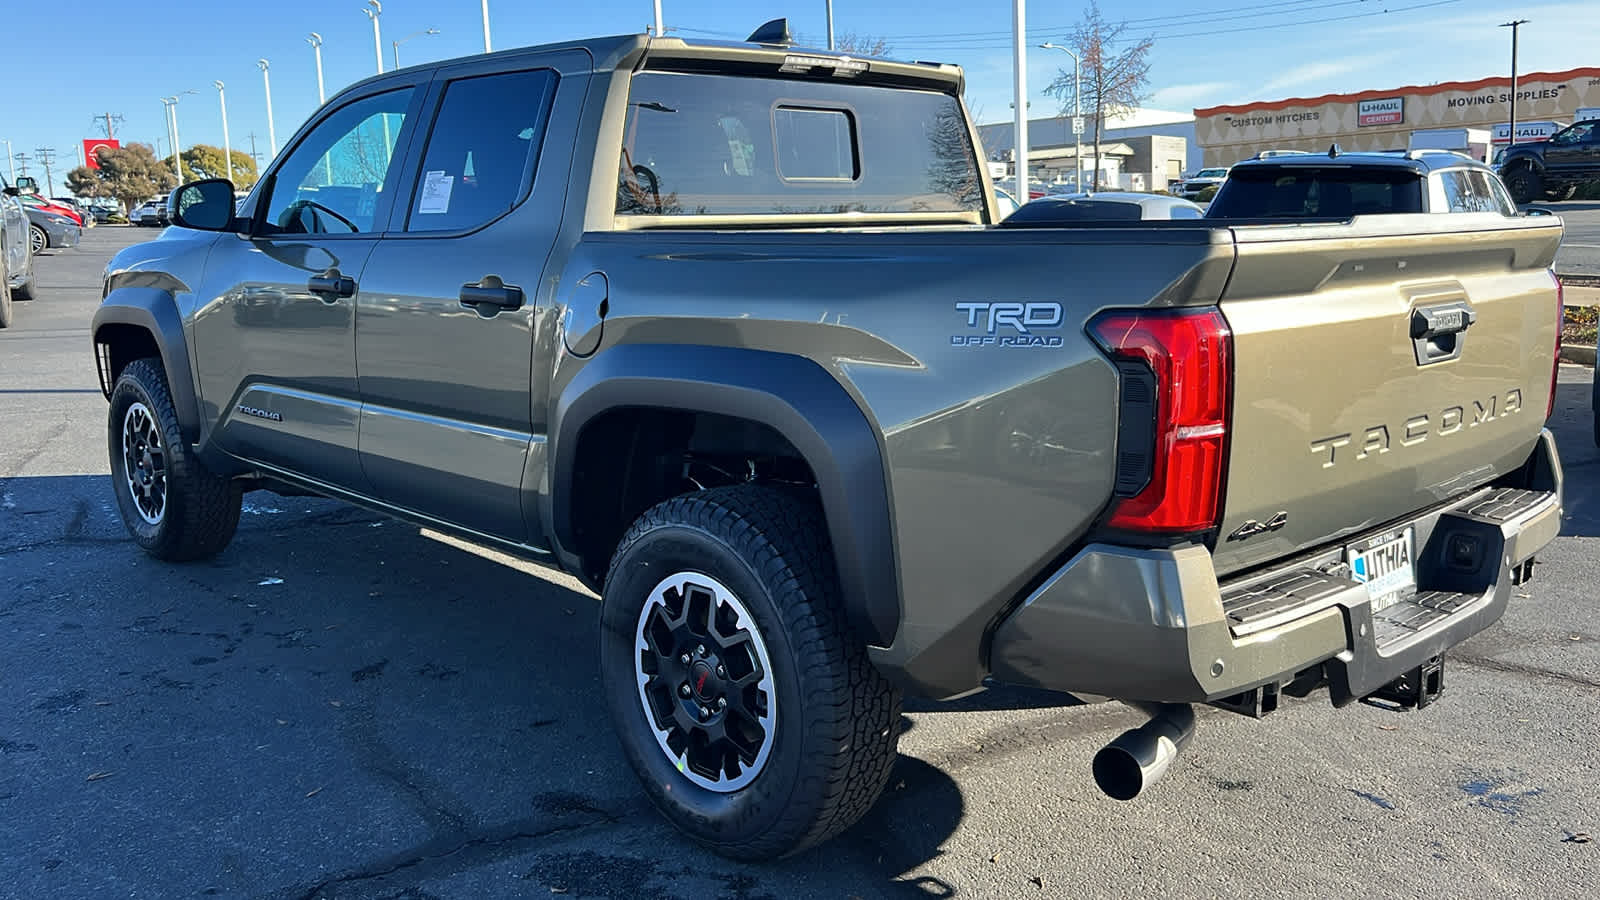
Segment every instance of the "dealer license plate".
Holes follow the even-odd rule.
[[[1367,543],[1364,549],[1352,547],[1347,550],[1347,558],[1354,580],[1366,585],[1372,610],[1376,612],[1393,605],[1403,598],[1416,592],[1414,553],[1414,530],[1409,527],[1397,535],[1391,534]]]

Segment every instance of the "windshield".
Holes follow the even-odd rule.
[[[627,216],[772,215],[804,216],[849,213],[969,213],[984,210],[983,185],[965,116],[955,96],[930,91],[813,81],[645,71],[632,78],[620,168],[616,213]]]
[[[1220,178],[1226,176],[1228,170],[1223,168],[1214,168],[1212,169],[1204,169],[1199,172],[1197,177],[1206,178]]]
[[[1290,167],[1263,166],[1245,169],[1232,173],[1207,211],[1207,218],[1328,218],[1345,219],[1358,215],[1423,212],[1422,177],[1412,170],[1395,167],[1322,167],[1301,165]]]

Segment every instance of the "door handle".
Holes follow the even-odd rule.
[[[340,298],[349,298],[355,295],[357,287],[356,282],[348,276],[340,275],[336,273],[312,276],[308,281],[307,288],[309,292],[319,295],[324,302],[333,302]]]
[[[513,310],[522,307],[525,299],[522,288],[505,284],[498,276],[487,275],[476,284],[463,284],[459,294],[459,300],[462,305],[475,308],[480,315],[491,316],[502,310]]]

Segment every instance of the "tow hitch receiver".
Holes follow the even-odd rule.
[[[1366,697],[1361,702],[1381,708],[1399,711],[1424,708],[1436,700],[1443,692],[1443,655],[1433,657]]]

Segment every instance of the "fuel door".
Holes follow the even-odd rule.
[[[604,321],[609,311],[608,292],[608,281],[603,272],[593,272],[580,279],[569,294],[562,320],[563,337],[566,348],[573,356],[584,357],[592,355],[598,348],[602,340]]]

